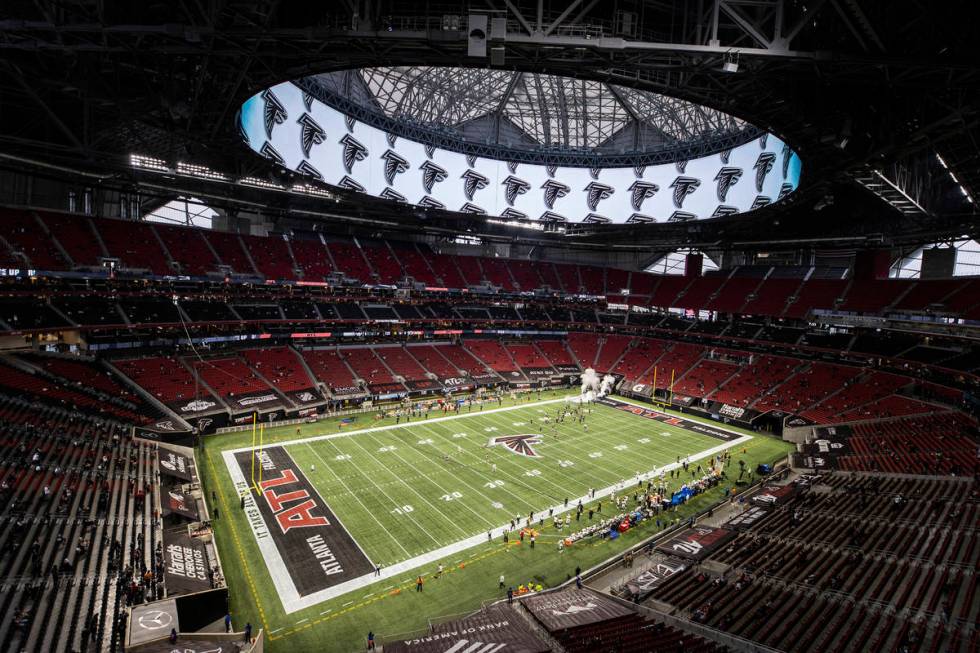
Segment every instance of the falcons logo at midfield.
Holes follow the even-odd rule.
[[[307,113],[305,113],[296,121],[301,127],[301,147],[305,158],[309,158],[310,152],[313,146],[323,143],[326,138],[326,131]]]
[[[320,181],[323,181],[323,175],[311,164],[306,159],[296,166],[296,170],[301,173],[308,175]]]
[[[569,186],[565,184],[549,178],[541,187],[544,191],[544,201],[548,209],[553,209],[556,200],[566,196],[571,190]]]
[[[385,162],[384,171],[384,176],[388,185],[393,185],[394,179],[397,174],[403,173],[409,169],[409,162],[392,150],[388,150],[379,157]]]
[[[659,190],[659,186],[651,182],[642,180],[637,180],[632,183],[628,189],[631,193],[631,204],[634,211],[640,211],[643,203],[645,199],[653,197]]]
[[[673,190],[673,203],[676,209],[682,208],[685,198],[697,190],[701,183],[699,179],[686,176],[679,176],[669,185]]]
[[[340,188],[365,193],[366,191],[365,187],[349,176],[345,175],[337,184]]]
[[[423,186],[427,194],[432,192],[432,189],[435,183],[443,181],[447,178],[448,173],[445,169],[431,161],[426,160],[419,168],[422,172],[423,182]]]
[[[367,148],[350,134],[345,134],[339,141],[342,146],[342,158],[344,167],[347,172],[351,174],[353,165],[357,162],[363,160],[368,156],[368,152]]]
[[[505,200],[509,206],[513,206],[517,196],[525,194],[530,188],[530,184],[526,181],[511,175],[506,178],[502,183],[505,187]]]
[[[285,159],[267,140],[260,149],[260,154],[280,165],[285,165]]]
[[[480,190],[488,186],[490,179],[472,169],[467,169],[461,176],[464,182],[463,186],[464,194],[469,201],[473,200],[476,191]]]
[[[285,107],[274,93],[271,90],[267,89],[260,94],[264,104],[264,123],[266,136],[271,139],[273,129],[275,125],[282,124],[288,116]]]
[[[731,187],[735,185],[742,175],[742,169],[736,167],[724,166],[719,170],[714,179],[717,183],[717,197],[720,202],[726,201],[727,194]]]
[[[757,192],[762,192],[763,187],[766,177],[773,168],[776,156],[774,152],[762,152],[759,156],[754,166],[756,173],[755,181]]]
[[[490,439],[488,446],[503,446],[510,450],[516,454],[528,457],[539,457],[539,454],[533,449],[532,445],[541,444],[543,435],[537,434],[520,434],[518,435],[500,436]]]
[[[588,184],[583,190],[587,193],[587,205],[591,211],[595,211],[600,201],[609,198],[614,192],[613,186],[593,181]]]

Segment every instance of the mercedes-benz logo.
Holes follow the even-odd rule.
[[[141,628],[151,630],[157,630],[167,628],[173,621],[173,617],[169,612],[161,610],[150,610],[139,616],[138,622]]]

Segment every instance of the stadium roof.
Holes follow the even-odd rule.
[[[360,109],[358,117],[388,129],[427,128],[460,141],[456,149],[465,149],[464,143],[499,145],[543,150],[587,152],[592,157],[606,153],[672,151],[688,159],[692,148],[699,154],[721,151],[755,138],[761,132],[735,116],[699,104],[655,92],[635,89],[605,82],[540,73],[478,68],[402,66],[362,68],[315,75],[300,82],[327,103],[348,111],[352,105]]]

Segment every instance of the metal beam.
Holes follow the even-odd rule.
[[[573,0],[568,6],[543,32],[544,36],[550,35],[567,17],[573,10],[581,4],[582,0]]]
[[[772,49],[772,42],[761,33],[759,26],[754,25],[747,17],[743,16],[740,10],[726,2],[722,0],[720,7],[742,30],[758,43],[767,49]]]
[[[531,26],[511,0],[505,0],[505,4],[507,7],[514,15],[523,28],[526,30],[529,35],[533,35],[535,33]]]

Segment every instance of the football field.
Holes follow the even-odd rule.
[[[208,468],[224,483],[221,494],[239,559],[246,561],[248,580],[271,639],[317,621],[358,601],[397,594],[419,575],[431,578],[440,565],[455,573],[503,548],[503,531],[518,541],[510,521],[524,524],[532,514],[538,549],[555,554],[558,539],[588,525],[587,511],[596,510],[593,521],[617,515],[609,495],[635,492],[638,485],[676,467],[679,459],[689,458],[695,466],[730,448],[756,450],[757,440],[776,441],[652,411],[615,399],[578,408],[567,396],[546,395],[540,400],[495,403],[405,420],[377,422],[365,413],[348,425],[334,420],[294,427],[267,430],[263,450],[253,449],[249,432],[219,437],[221,448],[208,447]],[[615,549],[583,540],[572,548],[593,550],[591,557],[614,555]],[[551,526],[550,514],[571,514],[571,526],[559,532]],[[496,570],[487,565],[480,585],[490,588]],[[692,476],[686,472],[681,478],[666,478],[672,492]],[[218,539],[225,567],[228,543]],[[586,510],[578,521],[574,517],[580,500]],[[769,457],[785,448],[766,448]],[[575,411],[558,421],[565,408]]]

